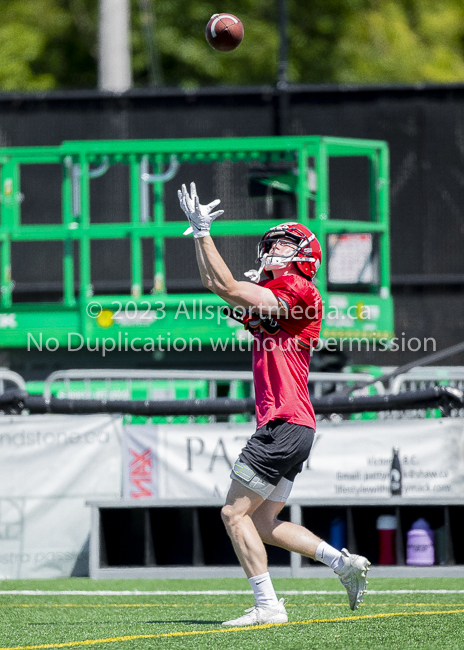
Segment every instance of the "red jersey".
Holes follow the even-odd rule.
[[[291,423],[307,426],[315,429],[315,417],[307,387],[311,347],[317,343],[321,326],[322,310],[322,301],[318,291],[312,282],[302,276],[292,274],[259,283],[275,293],[280,305],[286,310],[286,316],[274,320],[282,328],[275,334],[270,334],[261,327],[254,328],[253,366],[256,406],[257,428],[261,427],[269,421],[277,419],[282,419]]]

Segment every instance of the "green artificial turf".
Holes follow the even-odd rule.
[[[253,602],[252,594],[202,595],[181,595],[172,593],[165,595],[26,595],[13,593],[0,596],[0,648],[62,647],[125,650],[160,648],[239,648],[245,650],[261,650],[310,648],[351,650],[363,648],[406,650],[461,650],[464,646],[464,593],[449,593],[367,594],[363,605],[354,613],[348,608],[346,593],[336,579],[275,579],[276,590],[293,590],[338,591],[334,594],[288,595],[287,610],[290,624],[257,629],[244,628],[228,630],[221,627],[221,622],[241,615]],[[244,579],[200,580],[142,580],[92,581],[88,579],[60,579],[41,581],[0,581],[0,590],[106,591],[249,590],[248,582]],[[369,582],[370,590],[464,590],[464,579],[402,579],[372,578]]]

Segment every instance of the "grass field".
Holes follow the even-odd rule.
[[[362,648],[393,650],[411,649],[460,650],[464,649],[464,579],[389,579],[372,577],[363,605],[354,613],[348,607],[346,593],[336,579],[278,579],[274,581],[278,595],[286,597],[289,623],[247,628],[221,628],[221,621],[240,616],[254,602],[246,579],[200,580],[154,580],[94,581],[87,579],[64,579],[44,581],[0,581],[0,649],[78,648],[88,646],[110,650],[126,650],[156,648],[169,649],[238,648],[242,650],[321,649],[358,650]],[[222,591],[219,595],[207,592]]]

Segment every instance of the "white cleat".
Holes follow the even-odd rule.
[[[254,625],[259,625],[275,623],[284,623],[288,622],[288,618],[284,604],[286,599],[282,598],[276,605],[263,607],[256,605],[246,610],[246,614],[236,619],[227,621],[222,623],[223,626],[230,626],[234,627]]]
[[[351,610],[355,611],[363,600],[363,596],[366,591],[366,587],[368,583],[366,578],[367,572],[371,563],[365,557],[351,554],[344,548],[341,552],[344,565],[342,569],[336,572],[338,574],[341,584],[346,588],[349,599],[349,603]]]

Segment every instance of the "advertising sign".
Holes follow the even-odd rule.
[[[73,575],[85,570],[90,522],[90,510],[84,503],[90,498],[113,498],[120,495],[121,475],[121,445],[122,429],[120,416],[98,415],[87,416],[47,415],[0,417],[0,579],[13,578],[49,578]]]
[[[464,494],[464,425],[461,419],[416,420],[344,421],[339,424],[319,423],[311,454],[301,474],[297,476],[292,493],[293,498],[383,498],[391,494],[390,473],[394,447],[398,447],[401,475],[401,493],[410,497],[458,496]],[[255,430],[251,424],[236,424],[146,425],[125,427],[124,458],[124,496],[128,498],[173,498],[184,499],[218,497],[225,497],[230,483],[230,471],[241,449]]]

